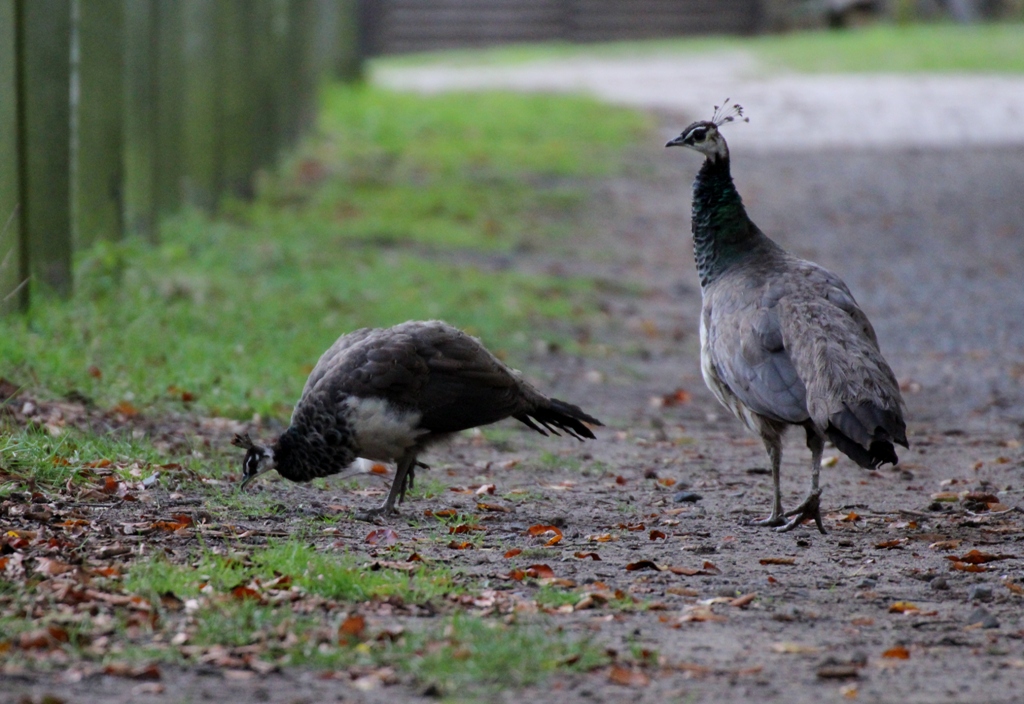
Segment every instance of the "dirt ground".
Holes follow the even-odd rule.
[[[844,278],[875,325],[884,352],[905,388],[911,445],[898,467],[866,472],[841,455],[822,472],[826,536],[807,525],[783,535],[744,522],[767,514],[771,493],[764,449],[716,404],[699,377],[697,324],[700,299],[689,238],[689,191],[700,157],[660,148],[693,116],[663,115],[661,140],[633,156],[628,176],[603,184],[587,238],[518,256],[474,256],[474,264],[592,275],[606,281],[603,321],[564,322],[593,352],[580,358],[538,345],[533,357],[513,361],[552,394],[578,403],[607,423],[593,443],[545,439],[524,430],[499,443],[468,435],[430,453],[428,477],[458,487],[495,483],[498,495],[517,489],[536,493],[536,500],[504,504],[510,512],[479,512],[473,495],[451,493],[405,503],[405,516],[450,508],[478,514],[487,532],[481,548],[455,551],[424,540],[420,553],[492,581],[501,598],[469,609],[498,614],[536,591],[534,583],[503,580],[512,566],[504,550],[544,545],[526,530],[537,523],[559,525],[565,536],[541,562],[582,588],[599,582],[641,600],[648,608],[626,612],[602,607],[520,615],[624,653],[640,649],[658,654],[631,685],[615,684],[607,670],[555,677],[541,687],[479,695],[493,701],[612,702],[929,702],[1018,702],[1024,700],[1024,478],[1024,147],[733,153],[734,174],[755,223],[787,248],[827,266]],[[40,701],[49,692],[67,702],[411,702],[433,698],[405,681],[366,690],[301,669],[228,677],[218,669],[164,670],[161,688],[113,677],[5,676],[0,699]],[[263,484],[288,510],[269,519],[238,522],[243,528],[277,531],[332,504],[361,509],[380,502],[384,487],[368,482],[378,492],[318,491],[277,481]],[[783,458],[784,503],[791,506],[804,495],[810,456],[794,432]],[[324,550],[340,544],[373,560],[363,523],[342,521],[323,541]],[[158,488],[157,503],[137,510],[167,514],[183,499]],[[402,517],[389,522],[406,541],[426,534]],[[206,427],[200,432],[225,445],[231,428]],[[974,566],[970,550],[1005,559]],[[700,494],[696,503],[675,500],[683,490]],[[675,570],[625,568],[646,561]],[[543,451],[557,453],[558,462],[537,461]],[[595,551],[601,561],[574,556]]]

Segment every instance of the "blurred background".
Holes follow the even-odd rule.
[[[601,203],[618,203],[610,238],[662,265],[671,251],[677,289],[690,286],[685,195],[689,176],[655,170],[665,138],[727,96],[748,105],[754,120],[728,136],[734,148],[763,155],[748,168],[770,174],[787,154],[812,151],[840,166],[853,163],[851,150],[979,147],[1001,165],[986,192],[1011,193],[1020,185],[1003,146],[1023,144],[1024,2],[1014,0],[0,0],[0,373],[13,387],[134,412],[144,402],[213,415],[286,417],[309,366],[339,333],[363,325],[384,325],[415,317],[445,317],[520,357],[546,348],[593,354],[609,325],[637,326],[604,299],[606,289],[655,276],[581,267],[571,254],[591,247],[613,256],[594,236]],[[907,208],[952,203],[936,183],[966,194],[958,179],[917,184],[900,173],[895,160],[890,183],[855,186],[882,190],[875,201],[820,198],[827,184],[846,195],[854,185],[841,179],[789,183],[740,179],[750,203],[761,201],[807,255],[845,257],[842,207],[884,220],[871,243],[890,242],[893,227],[908,239],[892,255],[923,271],[909,227],[960,234],[973,224],[928,215],[927,224]],[[997,339],[1020,357],[1004,319],[952,315],[961,329],[945,343],[923,337],[895,317],[889,339],[955,351],[964,340]],[[919,315],[942,297],[920,285],[885,299],[871,262],[848,275],[877,309],[913,300]],[[644,191],[673,204],[672,211],[634,213],[607,195],[609,184],[626,177],[647,179]],[[994,221],[984,231],[1016,231],[1018,215],[1008,195],[978,216]],[[984,385],[1017,389],[1019,374],[1002,365]],[[826,244],[802,238],[801,231],[824,223],[835,230]],[[998,267],[1008,267],[1006,251],[979,244]],[[791,179],[825,167],[790,164]],[[577,263],[532,261],[539,250]],[[659,227],[667,233],[665,248],[647,247]],[[808,211],[808,202],[836,205],[834,214]],[[907,363],[905,377],[928,373]],[[941,255],[960,263],[954,244]]]

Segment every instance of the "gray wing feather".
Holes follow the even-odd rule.
[[[832,422],[856,441],[868,446],[874,427],[892,428],[895,440],[905,442],[902,429],[902,400],[894,373],[882,357],[873,328],[844,283],[832,273],[812,263],[785,256],[782,261],[762,262],[753,269],[738,270],[739,282],[723,277],[707,295],[705,324],[709,326],[709,352],[720,377],[740,401],[751,410],[772,419],[801,424],[809,418],[824,431]]]
[[[342,337],[323,355],[310,376],[299,405],[315,394],[333,397],[340,393],[364,397],[377,397],[420,414],[420,427],[438,433],[451,432],[494,422],[531,408],[547,399],[516,376],[474,338],[453,327],[438,321],[413,321],[387,329],[363,329]]]

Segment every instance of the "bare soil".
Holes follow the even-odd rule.
[[[1018,702],[1024,699],[1024,478],[1024,147],[732,154],[736,180],[755,222],[786,247],[842,275],[875,325],[884,351],[906,390],[911,447],[897,467],[867,472],[839,454],[823,472],[826,536],[806,525],[784,535],[745,524],[769,509],[770,487],[762,445],[719,407],[699,378],[697,326],[700,297],[689,240],[689,188],[700,158],[652,146],[634,157],[627,176],[599,184],[587,237],[512,257],[467,256],[474,264],[592,275],[602,278],[604,319],[564,325],[587,344],[581,358],[540,344],[529,359],[512,360],[552,394],[577,403],[606,422],[596,442],[546,439],[524,430],[498,443],[470,434],[432,452],[422,475],[460,489],[494,483],[497,491],[484,499],[509,511],[480,510],[476,494],[450,492],[407,502],[389,525],[425,559],[446,562],[495,592],[475,604],[447,605],[475,613],[510,614],[604,644],[634,678],[606,669],[556,676],[540,687],[469,694],[470,700],[588,702],[736,701],[785,702]],[[68,702],[274,701],[412,702],[433,698],[409,678],[367,689],[299,667],[263,674],[212,667],[185,670],[163,667],[160,685],[72,671],[4,676],[0,699],[40,701],[48,692]],[[236,521],[255,545],[316,515],[377,505],[384,486],[370,481],[358,492],[267,481],[262,485],[285,509],[271,518]],[[531,605],[537,581],[508,579],[511,570],[538,563],[598,596],[588,608],[542,611]],[[454,550],[421,515],[450,508],[477,516],[485,531],[480,547]],[[188,497],[157,487],[151,501],[102,513],[112,525],[194,509]],[[324,550],[347,550],[373,560],[395,558],[365,542],[372,525],[343,520],[317,541]],[[181,419],[161,430],[171,447],[194,446],[197,433],[228,454],[231,426]],[[794,432],[783,459],[784,503],[793,506],[807,489],[809,454]],[[402,612],[368,616],[370,631],[392,621],[414,625],[426,616]],[[565,537],[551,548],[527,532],[534,525],[558,525]],[[215,539],[210,525],[182,539],[181,549]],[[665,115],[663,137],[673,136],[688,119]],[[969,551],[1005,558],[973,566]],[[618,590],[635,609],[603,603]],[[683,489],[701,496],[695,503],[675,500]],[[516,490],[530,492],[525,502],[506,499]],[[510,547],[527,551],[506,559]]]

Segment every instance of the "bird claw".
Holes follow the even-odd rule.
[[[383,505],[379,507],[361,512],[355,512],[354,518],[360,521],[378,524],[382,524],[387,517],[400,515],[398,511],[394,506]]]
[[[820,510],[820,491],[816,491],[808,495],[802,503],[796,508],[784,513],[786,517],[792,517],[789,521],[774,530],[780,533],[789,532],[807,520],[813,519],[820,533],[827,534],[822,522]]]
[[[768,527],[783,526],[786,522],[785,518],[781,515],[773,514],[764,519],[753,519],[748,521],[747,525],[751,526]]]

